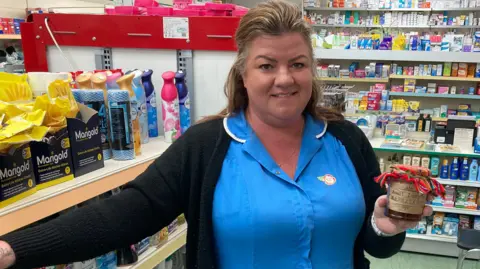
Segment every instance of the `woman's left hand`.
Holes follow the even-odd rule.
[[[395,235],[403,232],[410,228],[414,228],[418,222],[416,221],[408,221],[393,219],[385,215],[385,209],[387,205],[387,196],[383,195],[378,198],[375,204],[374,215],[376,224],[378,229],[384,233],[391,235]],[[428,216],[432,215],[433,211],[431,207],[427,205],[423,211],[423,216]]]

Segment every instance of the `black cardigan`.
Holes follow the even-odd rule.
[[[187,244],[187,268],[216,268],[216,259],[212,221],[212,208],[215,188],[231,138],[223,128],[222,119],[210,121],[193,126],[164,152],[161,156],[119,194],[95,204],[81,208],[44,224],[11,233],[0,238],[10,244],[17,257],[15,268],[31,268],[86,260],[118,248],[127,246],[155,233],[175,219],[180,214],[184,212],[188,223]],[[352,123],[346,121],[335,123],[329,123],[327,130],[343,143],[354,165],[362,185],[366,206],[366,214],[363,226],[356,240],[354,248],[354,269],[369,269],[369,262],[365,259],[364,250],[375,257],[382,258],[390,257],[399,251],[405,239],[405,233],[392,237],[378,237],[372,228],[370,219],[376,199],[384,193],[372,178],[379,174],[379,166],[369,142],[361,130]]]

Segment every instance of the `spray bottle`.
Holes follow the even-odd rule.
[[[115,82],[121,77],[122,77],[122,73],[121,72],[117,72],[111,73],[113,72],[109,71],[107,73],[107,84],[106,82],[107,89],[116,89],[120,88],[120,85],[116,85],[119,84]]]
[[[78,85],[78,89],[92,89],[92,84],[91,79],[92,73],[82,73],[76,77],[76,81]]]
[[[141,155],[141,135],[140,124],[137,110],[138,106],[138,101],[136,97],[135,93],[132,88],[132,83],[134,76],[133,72],[132,74],[125,75],[119,78],[116,82],[119,86],[121,90],[126,90],[129,92],[131,108],[132,128],[133,126],[134,147],[136,156]]]
[[[141,135],[142,143],[145,144],[149,142],[148,127],[148,122],[145,91],[141,80],[143,72],[139,70],[133,71],[134,77],[132,86],[136,96],[138,102],[138,106],[137,110],[139,115],[139,119],[141,131]]]
[[[185,73],[180,70],[175,75],[175,85],[177,89],[178,93],[179,102],[180,120],[181,133],[183,134],[190,126],[191,123],[190,118],[190,105],[189,94],[188,89],[185,82]]]
[[[146,96],[147,113],[148,123],[148,131],[149,137],[158,137],[158,128],[157,115],[156,100],[156,96],[153,84],[151,79],[153,72],[150,68],[144,71],[142,77],[142,81]]]
[[[165,142],[171,143],[175,141],[181,134],[180,130],[179,109],[179,103],[177,91],[173,81],[176,73],[169,71],[162,74],[162,78],[164,79],[164,84],[161,91],[162,107],[162,116],[164,123]]]

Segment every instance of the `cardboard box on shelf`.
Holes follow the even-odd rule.
[[[44,138],[42,142],[31,142],[30,145],[32,153],[32,160],[37,187],[37,189],[41,189],[65,182],[74,178],[73,171],[73,166],[70,145],[70,141],[68,129],[64,128],[53,134],[49,134]]]
[[[71,149],[74,173],[75,177],[80,176],[104,167],[104,162],[102,148],[101,134],[99,128],[100,121],[99,119],[98,112],[84,105],[79,104],[79,117],[75,118],[67,118],[68,131],[70,138]]]
[[[6,154],[0,154],[0,208],[4,207],[10,204],[26,197],[36,192],[36,185],[34,177],[32,160],[31,159],[31,150],[28,143],[20,146],[12,146]]]

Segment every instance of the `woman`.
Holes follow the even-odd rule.
[[[18,268],[29,268],[85,260],[133,243],[156,232],[184,211],[188,222],[187,251],[188,268],[342,268],[369,269],[364,250],[379,258],[390,257],[400,250],[405,237],[404,231],[417,223],[392,220],[384,216],[386,198],[373,179],[379,172],[379,167],[369,142],[359,129],[334,112],[316,107],[319,89],[314,79],[315,62],[310,39],[310,28],[303,22],[301,12],[295,7],[285,2],[266,2],[251,10],[241,21],[236,34],[238,56],[229,74],[225,89],[228,99],[228,106],[224,112],[192,127],[121,193],[97,204],[83,208],[36,227],[6,235],[1,240],[1,269],[13,264]],[[426,208],[425,215],[431,214],[431,208]]]

